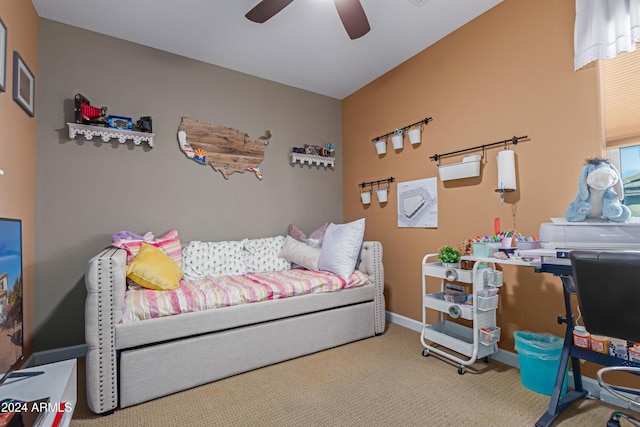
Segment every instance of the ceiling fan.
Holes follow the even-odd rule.
[[[359,0],[333,0],[336,8],[345,29],[351,39],[356,39],[364,35],[370,31],[369,23],[363,8]],[[255,23],[264,23],[290,4],[294,0],[263,0],[252,9],[244,16]]]

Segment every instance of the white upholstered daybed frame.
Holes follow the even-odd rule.
[[[375,285],[346,289],[326,294],[314,294],[159,318],[124,324],[120,320],[126,287],[125,279],[126,251],[118,248],[105,249],[89,261],[85,275],[87,294],[85,306],[86,380],[88,406],[94,413],[110,413],[118,407],[126,407],[247,371],[376,335],[381,334],[385,328],[384,273],[381,242],[363,242],[357,268],[368,276]]]

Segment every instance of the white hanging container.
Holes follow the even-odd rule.
[[[376,151],[378,155],[386,154],[386,138],[379,138],[381,139],[374,140],[374,143]]]
[[[367,205],[371,203],[371,190],[366,190],[368,191],[360,191],[360,195],[361,199],[363,205]]]
[[[384,203],[388,201],[388,187],[383,187],[385,188],[379,188],[376,190],[377,198],[380,203]]]
[[[479,155],[468,155],[463,158],[462,162],[446,165],[438,166],[438,172],[441,180],[443,181],[476,177],[480,175],[480,165],[482,157]]]
[[[396,150],[402,149],[403,147],[403,136],[402,131],[396,131],[396,133],[391,137],[392,143],[393,148]]]
[[[417,144],[421,142],[421,132],[422,128],[421,127],[418,127],[408,130],[408,134],[409,140],[411,144]]]

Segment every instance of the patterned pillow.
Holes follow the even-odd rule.
[[[307,236],[307,235],[303,232],[296,226],[292,224],[289,228],[289,235],[295,239],[305,243],[313,247],[320,248],[322,244],[325,233],[330,223],[326,223],[320,227]]]
[[[195,241],[190,242],[182,251],[182,268],[185,274],[192,278],[196,278],[213,277],[227,275],[242,275],[247,273],[247,270],[243,255],[244,251],[244,247],[247,239],[240,241],[205,242]]]
[[[131,263],[140,250],[142,243],[146,243],[157,248],[162,250],[166,254],[180,267],[182,263],[182,249],[177,230],[173,229],[164,236],[153,240],[154,241],[128,240],[120,240],[113,245],[127,250],[127,264]]]
[[[248,272],[262,272],[281,271],[292,268],[290,262],[283,258],[280,258],[279,255],[284,245],[285,239],[284,235],[275,237],[263,238],[247,240],[245,244],[244,259]]]

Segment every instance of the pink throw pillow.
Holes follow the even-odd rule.
[[[124,249],[127,251],[127,264],[131,263],[140,250],[142,243],[145,243],[155,247],[161,250],[180,266],[181,266],[182,256],[182,249],[177,230],[173,229],[164,236],[157,238],[150,242],[148,242],[137,240],[132,241],[122,240],[114,245]]]
[[[289,235],[295,239],[299,241],[303,242],[312,247],[319,248],[322,246],[323,239],[329,223],[326,223],[320,227],[307,236],[304,232],[303,232],[296,226],[292,224],[289,228]]]

